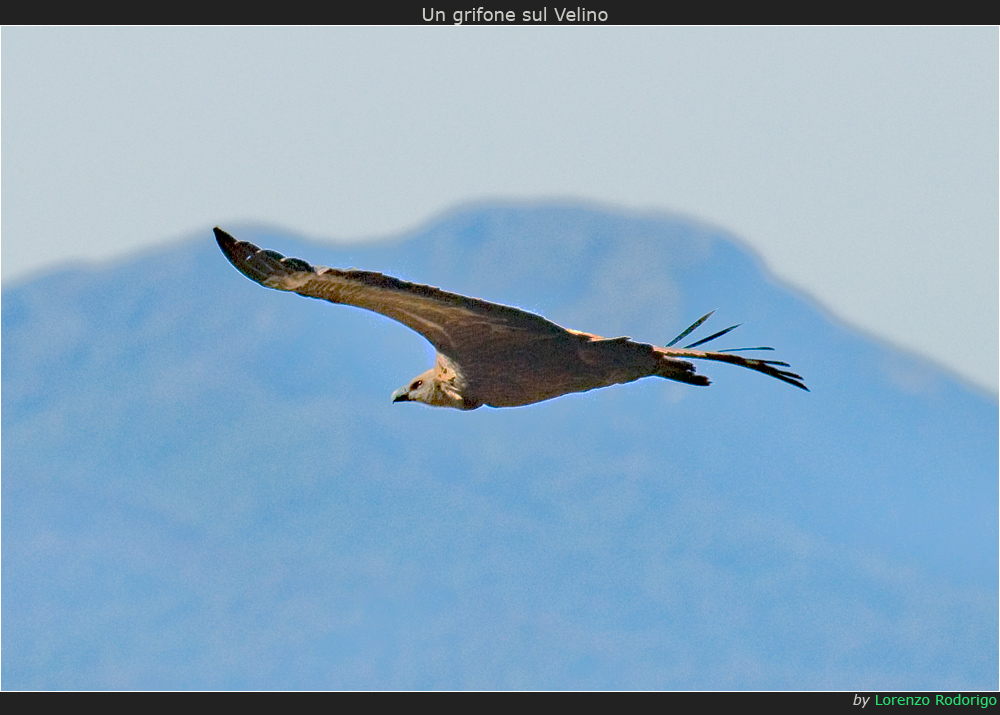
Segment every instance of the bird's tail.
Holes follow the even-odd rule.
[[[801,376],[792,372],[780,369],[790,367],[786,362],[774,360],[762,360],[744,357],[733,353],[747,351],[774,350],[767,346],[749,347],[711,351],[704,351],[692,349],[723,336],[741,325],[734,325],[680,348],[673,347],[703,324],[716,311],[712,311],[702,317],[682,332],[663,348],[656,348],[657,352],[667,357],[712,360],[733,364],[765,374],[808,391]]]

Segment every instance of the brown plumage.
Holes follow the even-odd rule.
[[[696,385],[710,384],[687,359],[702,359],[726,362],[754,370],[807,390],[799,375],[775,367],[787,367],[787,363],[744,358],[729,351],[707,352],[691,349],[731,331],[736,325],[683,348],[672,347],[704,322],[711,313],[703,317],[664,348],[636,342],[626,337],[606,338],[561,327],[537,315],[519,309],[447,292],[430,286],[407,282],[381,273],[315,266],[238,240],[219,228],[214,229],[218,244],[231,263],[247,277],[267,287],[375,311],[401,323],[425,337],[437,350],[436,365],[393,394],[393,402],[416,401],[431,405],[469,410],[480,406],[509,407],[531,404],[563,395],[656,376]]]

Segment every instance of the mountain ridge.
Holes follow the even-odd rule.
[[[434,351],[417,335],[381,316],[261,289],[232,270],[210,236],[91,271],[62,271],[3,291],[4,687],[455,688],[995,688],[997,684],[997,412],[993,403],[917,360],[850,332],[760,272],[762,263],[717,231],[675,219],[536,205],[465,208],[386,245],[320,246],[252,227],[227,226],[238,238],[320,265],[365,268],[530,310],[569,328],[663,344],[703,312],[719,307],[717,328],[744,321],[731,346],[768,344],[806,378],[810,394],[727,365],[699,365],[715,384],[703,389],[649,379],[520,408],[459,413],[388,402],[391,391],[428,367]]]

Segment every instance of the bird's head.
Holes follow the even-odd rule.
[[[474,406],[469,406],[466,401],[450,382],[441,380],[436,369],[433,368],[410,381],[408,385],[399,389],[393,393],[392,398],[393,403],[402,402],[420,402],[431,406],[452,408],[465,410],[474,408]]]

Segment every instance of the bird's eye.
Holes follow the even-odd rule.
[[[415,390],[419,388],[422,384],[422,380],[417,380],[412,383],[410,388],[411,390]]]

